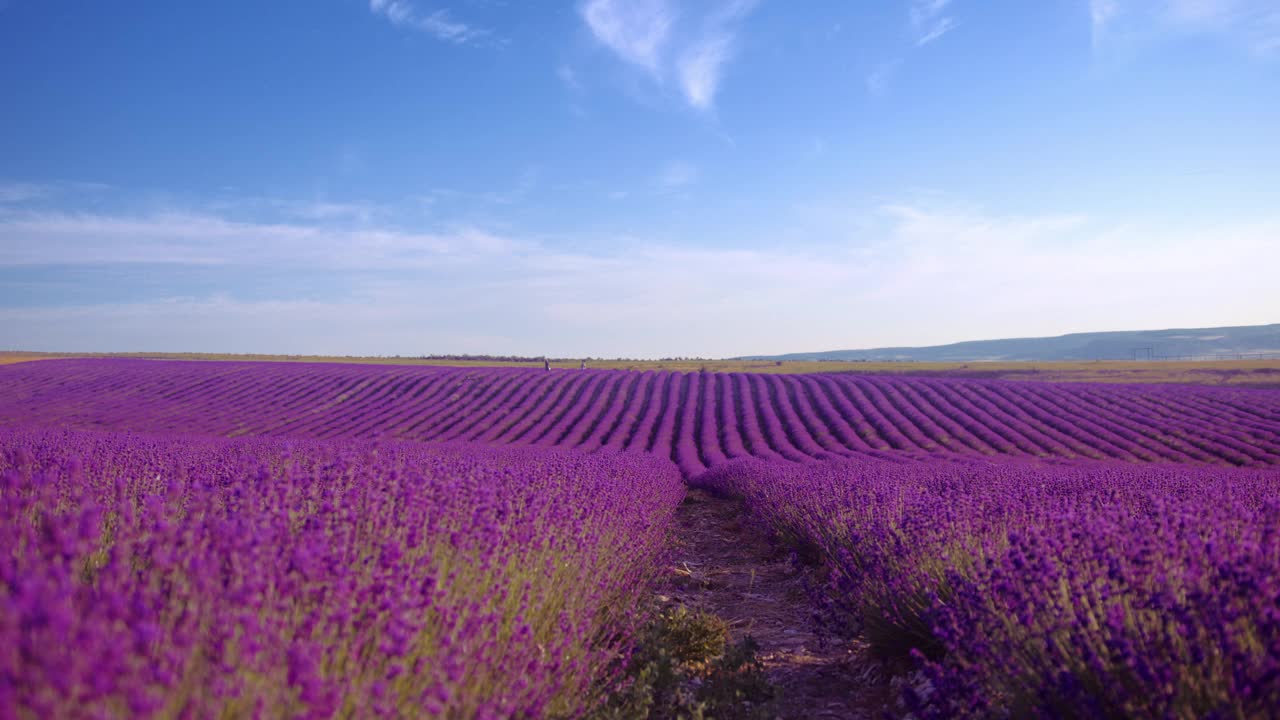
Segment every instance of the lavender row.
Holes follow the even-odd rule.
[[[580,454],[555,450],[255,439],[227,440],[176,436],[0,430],[0,628],[0,717],[522,717],[578,715],[597,702],[626,658],[638,600],[652,578],[672,513],[685,492],[678,470],[667,461],[640,455]]]
[[[34,362],[0,368],[0,424],[262,436],[325,438],[379,437],[411,441],[460,441],[650,452],[674,460],[688,476],[740,456],[801,461],[893,451],[919,457],[939,455],[1050,457],[1267,466],[1280,464],[1280,391],[1176,386],[1127,386],[834,375],[808,376],[606,371],[546,371],[523,369],[169,362],[132,360],[67,360]]]
[[[744,497],[754,517],[789,541],[813,550],[829,571],[829,583],[814,595],[829,621],[842,632],[860,634],[889,666],[918,672],[901,699],[902,709],[923,717],[1269,717],[1280,704],[1280,472],[1199,466],[942,458],[927,462],[865,459],[803,464],[741,460],[709,471],[695,481],[716,491]]]

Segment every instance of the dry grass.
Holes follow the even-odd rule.
[[[587,366],[597,369],[739,372],[795,374],[824,372],[829,373],[888,374],[988,378],[1066,382],[1151,383],[1190,383],[1241,386],[1280,387],[1280,360],[1163,361],[1149,362],[1118,361],[1056,362],[885,362],[686,360],[669,361],[647,360],[592,360]],[[462,367],[541,367],[540,363],[468,360],[435,360],[401,357],[370,357],[195,353],[48,353],[11,351],[0,353],[0,365],[51,358],[104,357],[207,361],[250,361],[304,363],[350,363],[388,365],[424,365]],[[579,369],[578,361],[551,363],[554,369]]]

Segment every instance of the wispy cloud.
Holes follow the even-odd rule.
[[[675,191],[686,187],[697,181],[700,172],[697,167],[685,161],[673,161],[665,166],[657,176],[656,181],[659,188],[666,191]]]
[[[952,0],[911,0],[910,14],[910,24],[916,46],[924,46],[939,39],[955,27],[954,19],[947,12]]]
[[[865,81],[868,92],[873,95],[880,95],[888,85],[890,79],[900,63],[899,61],[889,61],[878,64],[866,76]]]
[[[755,0],[733,0],[719,7],[705,20],[702,32],[682,53],[677,62],[677,72],[684,95],[691,105],[701,110],[708,110],[712,107],[726,65],[733,57],[739,23],[753,10],[756,4]]]
[[[712,108],[721,77],[723,67],[729,56],[731,45],[731,36],[721,34],[707,38],[688,49],[678,60],[678,73],[681,86],[685,96],[690,105],[701,110]]]
[[[1183,35],[1216,35],[1244,48],[1256,56],[1270,58],[1280,57],[1280,7],[1272,0],[1089,0],[1092,39],[1095,49],[1103,50],[1117,45],[1127,48],[1157,41],[1163,37]]]
[[[572,92],[581,92],[583,87],[576,71],[569,64],[563,63],[557,67],[556,74],[562,85],[568,90]]]
[[[952,0],[907,0],[907,38],[911,47],[900,47],[897,56],[881,61],[870,68],[863,77],[868,94],[875,96],[883,94],[888,87],[894,75],[909,59],[912,52],[937,41],[956,27],[957,23],[951,13]]]
[[[820,231],[831,240],[819,247],[761,242],[758,249],[707,246],[653,238],[604,238],[589,251],[473,227],[411,232],[386,225],[350,231],[325,222],[242,223],[211,214],[183,213],[131,216],[78,214],[8,214],[0,221],[0,302],[5,274],[26,278],[25,267],[109,264],[124,272],[128,264],[147,263],[148,285],[160,285],[173,264],[186,268],[154,295],[125,294],[71,306],[0,305],[0,325],[12,346],[81,350],[196,350],[352,353],[468,352],[629,356],[693,355],[720,356],[757,352],[909,344],[1085,330],[1262,322],[1280,300],[1272,269],[1280,264],[1280,217],[1211,227],[1120,224],[1070,214],[1021,216],[934,205],[893,204],[865,211]],[[319,285],[304,292],[245,293],[245,265],[269,271],[274,283],[286,287],[296,272],[320,273]],[[208,280],[197,293],[183,280],[193,272]],[[753,345],[766,325],[771,347]]]
[[[488,31],[475,28],[465,23],[454,20],[446,8],[423,13],[410,0],[369,0],[370,9],[374,14],[382,16],[395,25],[414,29],[431,35],[441,40],[458,44],[471,43],[489,35]]]
[[[580,7],[582,18],[596,40],[625,62],[642,70],[660,84],[673,77],[685,102],[702,112],[712,110],[727,65],[734,57],[740,24],[757,4],[757,0],[726,0],[702,6],[680,6],[673,0],[586,0]]]
[[[662,49],[667,42],[676,17],[676,10],[669,0],[589,0],[581,6],[581,14],[588,27],[597,40],[627,62],[645,69],[656,75],[660,73],[663,60]]]
[[[499,189],[482,191],[464,190],[453,188],[437,188],[428,192],[422,199],[434,204],[437,200],[445,200],[481,206],[508,206],[518,204],[536,190],[539,184],[540,170],[535,166],[527,166],[519,173],[514,183],[505,189]]]
[[[1277,10],[1258,23],[1259,30],[1252,41],[1252,49],[1254,53],[1264,57],[1271,58],[1280,57],[1280,10]]]
[[[50,189],[45,186],[29,183],[0,182],[0,204],[15,204],[44,197],[50,193]]]
[[[203,204],[206,211],[226,213],[230,216],[260,218],[266,217],[294,221],[307,221],[344,222],[354,224],[369,223],[388,209],[372,202],[334,201],[321,196],[308,200],[287,199],[274,197],[239,196],[229,191],[226,195]],[[12,218],[0,214],[0,224]]]
[[[0,267],[39,265],[177,264],[211,266],[251,265],[342,270],[371,270],[439,266],[471,261],[492,253],[510,252],[514,246],[503,238],[472,228],[459,228],[440,232],[408,232],[382,227],[347,228],[336,219],[351,211],[347,205],[318,205],[308,219],[300,216],[293,222],[250,222],[234,220],[218,214],[195,212],[166,212],[134,216],[55,212],[25,212],[0,215]]]
[[[1109,27],[1114,21],[1118,12],[1117,0],[1090,0],[1091,35],[1094,46],[1097,47]]]
[[[304,220],[320,221],[337,220],[348,220],[360,222],[368,222],[379,212],[379,207],[365,203],[318,201],[300,203],[281,203],[277,205],[282,211],[294,217]]]

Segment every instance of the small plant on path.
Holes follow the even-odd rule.
[[[731,644],[727,622],[713,614],[680,606],[659,611],[646,630],[630,664],[625,688],[614,695],[608,704],[591,717],[595,720],[640,720],[650,718],[674,718],[684,720],[723,718],[763,719],[770,717],[769,705],[775,694],[756,655],[759,646],[749,635]]]

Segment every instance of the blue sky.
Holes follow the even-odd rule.
[[[500,353],[643,357],[708,356],[899,345],[1083,331],[1275,322],[1280,291],[1280,7],[1272,0],[896,0],[800,3],[777,0],[289,0],[203,3],[0,0],[0,348],[63,350],[170,350],[347,354]]]

